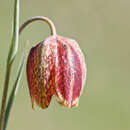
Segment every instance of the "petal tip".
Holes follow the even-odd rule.
[[[62,106],[67,108],[78,107],[79,101],[79,97],[78,97],[71,103],[63,98],[63,97],[59,99],[56,95],[56,98],[59,104]]]

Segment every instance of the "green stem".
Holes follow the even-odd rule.
[[[20,63],[19,64],[18,73],[15,80],[12,91],[11,91],[8,101],[6,108],[4,122],[3,130],[6,130],[8,122],[9,116],[10,116],[10,112],[14,102],[14,98],[15,98],[17,93],[20,81],[23,70],[24,60],[25,62],[26,49],[27,45],[26,43],[25,49],[24,47],[23,53],[21,57]]]
[[[0,130],[3,130],[4,121],[4,117],[6,104],[7,95],[9,82],[10,77],[11,65],[12,64],[7,64],[6,72],[6,76],[4,77],[6,77],[5,81],[3,94],[2,99],[1,113],[0,118]]]
[[[7,63],[6,70],[5,80],[3,93],[1,105],[0,121],[0,130],[3,130],[4,123],[5,113],[6,103],[8,91],[9,81],[10,77],[11,67],[16,55],[18,48],[19,31],[19,0],[14,0],[14,11],[13,26],[13,32],[11,44],[9,52],[8,57]]]
[[[28,20],[23,24],[22,25],[19,30],[19,35],[25,27],[29,24],[35,21],[40,21],[38,20],[46,22],[49,24],[51,32],[51,35],[56,35],[56,30],[54,25],[52,21],[46,17],[42,16],[37,16],[33,17]]]

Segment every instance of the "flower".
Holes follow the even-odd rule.
[[[85,60],[83,54],[76,41],[68,38],[65,38],[61,36],[54,35],[49,37],[43,41],[39,43],[31,49],[28,57],[27,64],[27,79],[31,98],[32,104],[32,108],[34,105],[34,100],[37,104],[37,105],[44,109],[48,107],[50,103],[52,97],[54,94],[59,104],[66,107],[71,108],[78,105],[79,99],[82,92],[86,77],[86,67]]]

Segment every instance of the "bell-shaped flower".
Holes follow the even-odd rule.
[[[32,107],[34,103],[34,100],[40,107],[44,109],[48,107],[50,103],[52,97],[54,94],[56,98],[59,103],[63,106],[70,108],[78,105],[79,99],[83,89],[84,83],[85,85],[86,71],[86,67],[84,58],[83,54],[76,41],[71,39],[66,38],[59,36],[51,36],[49,37],[32,48],[28,57],[27,66],[27,77],[30,94],[32,103]]]

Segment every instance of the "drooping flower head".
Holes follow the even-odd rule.
[[[82,92],[86,77],[86,69],[85,60],[82,52],[77,42],[74,40],[67,38],[65,38],[61,36],[54,35],[47,38],[43,41],[39,43],[31,49],[28,57],[27,64],[27,79],[31,98],[32,104],[33,107],[34,101],[38,104],[37,105],[44,109],[48,107],[50,103],[51,99],[53,95],[55,96],[59,104],[66,107],[70,108],[78,105],[79,99]]]

